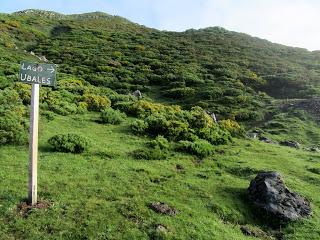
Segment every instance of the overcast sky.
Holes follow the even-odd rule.
[[[163,30],[168,30],[181,31],[192,28],[197,29],[212,26],[220,26],[230,30],[248,33],[248,34],[286,45],[306,48],[310,50],[320,50],[320,0],[88,0],[0,0],[0,12],[4,12],[8,13],[29,8],[45,9],[65,13],[78,13],[96,11],[101,11],[125,17],[134,22],[151,27]]]

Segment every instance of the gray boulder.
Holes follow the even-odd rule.
[[[290,140],[286,141],[281,141],[280,144],[281,145],[290,147],[299,149],[300,148],[300,144],[296,141],[293,141]]]
[[[298,220],[298,219],[309,216],[311,212],[310,202],[305,199],[296,193],[292,192],[286,187],[282,178],[280,174],[276,172],[261,172],[252,180],[248,189],[249,198],[255,206],[261,210],[266,213],[275,220],[285,222]]]
[[[137,90],[132,93],[132,94],[139,99],[142,99],[143,98],[142,94],[140,90]]]

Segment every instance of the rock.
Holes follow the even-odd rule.
[[[140,90],[137,90],[133,92],[133,95],[139,99],[142,99],[143,98],[142,94]]]
[[[249,138],[256,139],[258,138],[258,133],[254,132],[251,132],[247,133],[247,135]]]
[[[298,195],[297,193],[291,192],[288,189],[285,185],[283,180],[280,174],[276,172],[261,172],[252,180],[248,189],[249,198],[255,206],[265,212],[275,220],[281,221],[285,222],[298,220],[298,219],[309,216],[311,213],[311,209],[309,201]]]
[[[212,112],[210,115],[210,116],[216,124],[217,122],[218,124],[217,119],[215,113]]]
[[[39,56],[39,60],[44,62],[48,62],[48,61],[45,56],[41,56],[40,58]]]
[[[172,216],[176,215],[178,212],[177,210],[171,207],[164,203],[160,202],[154,202],[150,204],[150,208],[156,212],[159,213],[167,215]]]
[[[259,139],[260,141],[271,144],[274,143],[272,140],[264,136],[260,136]]]
[[[34,56],[35,56],[35,53],[32,51],[29,53]]]
[[[287,141],[281,141],[280,144],[281,145],[290,147],[299,149],[300,148],[300,144],[298,142],[289,140]]]
[[[156,231],[163,233],[165,233],[165,235],[168,231],[167,227],[161,224],[158,224],[156,227]]]
[[[320,149],[317,147],[314,147],[310,148],[311,153],[312,152],[316,152],[319,153],[320,151]]]

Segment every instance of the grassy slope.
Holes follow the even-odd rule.
[[[49,123],[42,119],[40,130],[40,159],[39,192],[40,198],[53,201],[53,206],[48,210],[35,210],[26,219],[16,213],[16,206],[27,194],[28,147],[0,147],[1,180],[0,197],[0,239],[141,239],[156,238],[155,225],[162,224],[168,228],[167,239],[252,239],[241,234],[239,224],[255,225],[267,231],[263,222],[257,220],[247,202],[244,194],[250,180],[258,170],[266,169],[280,171],[284,176],[289,187],[305,196],[312,201],[314,212],[313,217],[305,221],[292,224],[283,230],[287,239],[319,239],[320,235],[319,209],[320,198],[317,193],[320,180],[320,176],[307,170],[309,168],[320,168],[320,155],[275,145],[270,145],[254,141],[237,141],[231,145],[218,147],[220,152],[198,164],[192,156],[173,153],[169,159],[162,161],[140,161],[132,159],[129,153],[134,149],[141,148],[147,139],[132,135],[128,130],[129,119],[120,126],[105,126],[94,122],[96,115],[58,117]],[[92,146],[88,153],[77,155],[51,152],[46,142],[53,134],[72,132],[89,137],[92,141]],[[159,215],[148,208],[148,204],[153,201],[163,201],[176,208],[181,212],[175,217]],[[181,172],[176,169],[177,163],[184,167]]]

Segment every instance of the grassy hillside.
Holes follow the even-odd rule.
[[[16,209],[16,205],[26,196],[27,162],[28,154],[27,147],[1,147],[1,176],[2,182],[0,190],[1,202],[0,239],[167,239],[254,239],[241,234],[240,225],[247,225],[265,230],[265,239],[271,239],[273,233],[263,221],[258,219],[249,205],[245,194],[249,181],[260,170],[277,170],[283,174],[289,187],[307,197],[313,204],[314,213],[312,218],[305,221],[295,223],[282,230],[287,239],[318,239],[319,233],[320,200],[317,191],[320,180],[319,174],[313,173],[311,169],[320,169],[319,154],[312,153],[246,140],[236,141],[233,145],[217,147],[215,154],[198,163],[194,157],[173,151],[166,160],[135,160],[130,154],[133,150],[141,148],[148,139],[135,136],[127,131],[132,118],[117,126],[105,126],[94,122],[98,115],[91,114],[87,115],[64,117],[58,116],[52,121],[41,119],[40,143],[39,190],[40,198],[53,203],[48,210],[34,210],[24,217]],[[47,142],[52,135],[67,132],[77,133],[90,138],[92,145],[89,151],[81,155],[53,152]],[[180,213],[172,217],[156,213],[147,206],[154,201],[161,201],[175,207]],[[163,225],[167,229],[165,234],[156,230],[158,225]]]
[[[310,150],[319,148],[320,132],[319,124],[320,54],[302,49],[287,47],[217,27],[178,33],[157,30],[138,25],[120,17],[98,12],[85,14],[68,15],[36,10],[27,10],[11,14],[0,14],[0,163],[2,167],[0,171],[0,239],[235,239],[320,239],[320,201],[317,191],[320,180],[320,153]],[[283,226],[273,226],[256,213],[247,198],[246,189],[256,174],[263,170],[279,171],[284,177],[289,188],[300,193],[311,202],[313,214],[310,218]],[[16,82],[21,59],[39,62],[45,60],[58,65],[58,83],[56,88],[41,87],[40,97],[39,188],[40,208],[30,209],[24,204],[27,190],[28,158],[28,134],[30,103],[30,85]],[[89,141],[89,146],[82,154],[60,152],[47,142],[56,134],[78,134],[77,141],[83,137]],[[158,213],[149,206],[154,202],[164,202],[177,211],[175,217]],[[254,131],[274,141],[273,145],[246,137],[246,132]],[[284,140],[296,140],[302,145],[299,150],[277,144]],[[142,91],[142,100],[131,94],[136,90]],[[213,112],[218,116],[218,124],[209,115]],[[251,229],[251,236],[246,235],[244,229]]]

